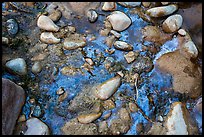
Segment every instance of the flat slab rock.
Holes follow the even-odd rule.
[[[13,82],[7,79],[2,78],[2,135],[12,135],[16,122],[21,111],[21,109],[23,105],[25,102],[25,92],[22,87],[21,87],[17,85]]]

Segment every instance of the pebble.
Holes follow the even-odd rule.
[[[196,46],[193,41],[189,40],[191,41],[186,42],[183,46],[184,47],[182,47],[184,51],[188,53],[192,58],[196,58],[198,55],[198,51]]]
[[[171,2],[161,2],[162,5],[167,5]]]
[[[103,119],[107,119],[111,116],[112,112],[113,111],[108,111],[105,115],[104,113]]]
[[[37,44],[33,47],[30,49],[29,50],[30,53],[39,52],[40,52],[46,49],[48,45],[48,44],[43,43],[41,44],[39,43]]]
[[[58,32],[60,28],[48,17],[44,15],[42,15],[38,18],[37,22],[37,26],[42,29],[44,30],[57,32],[57,30]]]
[[[162,27],[165,32],[170,33],[176,32],[182,25],[183,21],[183,19],[181,15],[177,14],[170,16],[163,22]]]
[[[97,119],[101,116],[102,113],[93,113],[89,114],[83,114],[78,116],[77,118],[80,123],[85,124],[90,123]]]
[[[103,103],[103,106],[105,109],[106,110],[114,109],[116,106],[114,102],[110,99],[109,100],[105,100]]]
[[[187,34],[185,30],[183,29],[179,29],[178,32],[181,36],[185,36]]]
[[[61,18],[62,14],[60,10],[55,10],[48,16],[52,21],[56,22]]]
[[[149,2],[142,2],[142,5],[147,8],[152,4]]]
[[[122,71],[118,71],[117,74],[122,77],[124,77],[124,75]]]
[[[48,126],[43,122],[37,118],[33,118],[35,117],[28,119],[26,122],[27,129],[24,134],[25,135],[50,135],[50,132]]]
[[[55,44],[60,43],[60,39],[56,38],[53,34],[52,32],[43,32],[42,34],[41,32],[40,39],[41,41],[48,44]]]
[[[108,35],[110,31],[110,29],[101,29],[99,32],[101,36],[108,36]]]
[[[136,57],[134,52],[132,51],[131,51],[126,54],[124,56],[127,62],[130,63],[134,61]]]
[[[22,122],[26,121],[26,117],[23,113],[23,115],[20,115],[18,119],[18,122]]]
[[[120,76],[116,76],[104,82],[96,87],[96,89],[93,89],[94,95],[98,98],[102,100],[105,100],[112,96],[117,90],[121,83],[121,78]]]
[[[42,69],[42,66],[40,62],[35,62],[33,66],[32,67],[32,72],[35,74],[40,73]]]
[[[68,93],[66,92],[62,94],[61,94],[58,99],[58,102],[62,102],[63,100],[67,98]]]
[[[94,64],[94,63],[91,58],[85,58],[85,61],[91,66],[95,65]]]
[[[8,34],[13,35],[17,34],[19,29],[19,27],[17,21],[14,19],[8,19],[10,20],[6,20],[8,21],[6,22]]]
[[[124,13],[120,11],[115,11],[111,13],[112,14],[107,17],[108,20],[111,24],[114,30],[119,31],[123,31],[128,28],[131,24],[132,22],[130,18]]]
[[[126,121],[130,121],[131,119],[130,115],[127,109],[125,108],[121,108],[119,111],[119,116],[121,120]]]
[[[36,99],[33,98],[29,99],[29,102],[32,104],[36,103],[35,102],[35,100]]]
[[[110,30],[112,29],[112,26],[110,22],[106,19],[104,21],[104,27]]]
[[[102,121],[100,122],[99,123],[98,132],[101,133],[103,134],[101,135],[108,135],[108,123],[106,121]]]
[[[32,116],[37,117],[39,118],[43,116],[43,113],[41,108],[38,104],[37,106],[35,106],[33,111]]]
[[[123,41],[115,41],[115,43],[113,44],[116,49],[125,51],[129,51],[133,50],[133,46]]]
[[[117,3],[125,7],[129,8],[133,8],[141,5],[141,2],[119,2]]]
[[[90,9],[89,11],[88,9],[87,15],[89,22],[93,23],[97,21],[98,17],[98,15],[96,11],[92,9]]]
[[[58,95],[61,95],[65,92],[63,87],[61,87],[57,90],[56,94]]]
[[[111,48],[115,40],[115,36],[113,35],[107,37],[106,38],[105,42],[108,46],[109,47]]]
[[[128,105],[131,112],[133,112],[133,113],[138,111],[138,108],[136,104],[131,102],[130,101]]]
[[[156,7],[149,9],[146,11],[149,16],[154,17],[160,17],[167,16],[175,12],[178,8],[178,6],[174,4],[171,4],[167,6]]]
[[[27,66],[25,60],[22,58],[15,58],[17,59],[13,59],[9,61],[5,64],[7,68],[15,73],[17,73],[19,75],[26,75],[27,73]]]
[[[86,40],[86,38],[78,34],[74,34],[70,36],[65,39],[63,44],[63,48],[66,50],[73,50],[78,48],[82,48],[82,47],[86,46],[85,38]]]
[[[104,2],[104,4],[102,8],[103,11],[113,11],[117,9],[117,6],[115,2]]]
[[[5,37],[2,37],[2,44],[4,44],[8,45],[9,43],[9,39]]]
[[[45,58],[49,55],[45,53],[41,53],[31,58],[31,61],[41,61],[45,59]]]
[[[122,35],[116,31],[115,30],[111,30],[110,33],[114,35],[115,37],[119,39]]]
[[[159,123],[160,122],[163,122],[163,117],[160,115],[158,118]]]

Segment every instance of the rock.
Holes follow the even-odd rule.
[[[181,36],[185,36],[187,34],[185,30],[183,29],[179,29],[178,32]]]
[[[19,27],[17,21],[14,19],[10,19],[6,21],[7,30],[9,35],[16,35],[18,33]]]
[[[108,35],[110,31],[110,29],[101,29],[99,32],[101,36],[108,36]]]
[[[130,123],[128,122],[124,122],[123,120],[119,119],[113,119],[110,124],[110,125],[109,129],[111,134],[114,135],[118,135],[127,133],[127,132],[130,128]]]
[[[66,66],[61,69],[61,73],[64,75],[75,75],[77,73],[78,69],[74,67],[70,66]]]
[[[115,41],[114,46],[116,49],[125,51],[129,51],[133,50],[133,46],[123,41]]]
[[[96,11],[91,9],[89,10],[88,10],[87,14],[88,20],[92,23],[93,23],[98,19],[98,15]]]
[[[43,111],[39,105],[36,105],[33,110],[32,116],[34,117],[41,118],[43,115],[44,114]]]
[[[173,77],[173,83],[172,81],[173,86],[173,90],[182,94],[184,94],[184,93],[192,98],[196,98],[197,97],[201,94],[202,88],[201,80],[202,74],[200,68],[194,64],[190,61],[190,58],[187,58],[182,55],[179,50],[176,50],[176,51],[164,54],[158,59],[156,64],[157,64],[160,70],[166,73],[170,73]]]
[[[111,24],[107,19],[107,17],[104,21],[104,27],[109,30],[113,29],[112,28],[112,25]]]
[[[112,115],[112,111],[105,111],[107,112],[103,112],[103,119],[107,119]]]
[[[119,2],[117,3],[125,7],[129,8],[133,8],[141,5],[141,2]]]
[[[29,118],[26,122],[27,129],[24,134],[25,135],[50,135],[50,132],[48,126],[43,122],[37,118],[31,117],[33,118]]]
[[[166,129],[162,126],[162,123],[156,122],[152,125],[152,126],[150,130],[147,132],[147,135],[166,135],[166,131],[167,133]]]
[[[85,58],[85,61],[91,66],[95,65],[94,64],[94,63],[91,58]]]
[[[44,44],[38,44],[40,43],[37,44],[33,47],[29,49],[29,52],[32,53],[37,52],[41,52],[47,48],[48,44],[42,43]]]
[[[5,37],[2,37],[2,44],[4,44],[8,45],[9,43],[9,39]]]
[[[170,34],[165,33],[160,29],[158,28],[160,27],[154,26],[144,26],[146,27],[142,28],[142,32],[143,36],[142,36],[144,40],[152,42],[157,43],[160,45],[162,45],[167,41],[172,39],[172,35]]]
[[[52,21],[56,22],[61,18],[62,14],[60,10],[55,10],[48,16]]]
[[[188,111],[185,107],[185,105],[180,102],[174,102],[171,107],[172,107],[171,111],[168,113],[167,118],[165,121],[165,124],[164,124],[167,130],[167,135],[194,135],[198,134],[198,129],[194,120],[190,117],[190,113]]]
[[[48,17],[44,15],[42,15],[38,18],[37,22],[37,26],[42,29],[44,30],[57,32],[57,30],[58,32],[60,28]]]
[[[112,33],[116,38],[120,38],[122,35],[116,31],[112,30],[109,32]]]
[[[115,61],[114,58],[110,57],[106,57],[105,62],[104,60],[104,65],[106,69],[108,69],[114,66],[115,65]]]
[[[102,113],[93,113],[89,114],[83,114],[78,116],[77,118],[79,122],[85,124],[90,123],[97,119],[101,116]]]
[[[58,95],[61,95],[65,92],[63,87],[61,87],[57,90],[56,94]]]
[[[136,57],[134,52],[132,51],[131,51],[126,54],[124,56],[127,62],[130,63],[134,61]]]
[[[118,111],[120,119],[127,122],[130,122],[131,118],[129,113],[127,109],[126,108],[122,108]]]
[[[175,12],[178,8],[178,6],[174,4],[171,4],[167,6],[156,7],[149,9],[146,11],[149,16],[154,17],[160,17],[167,16]]]
[[[193,109],[195,109],[193,110],[199,112],[202,116],[202,97],[200,97],[196,102],[196,103]]]
[[[147,8],[152,4],[149,2],[142,2],[142,5]]]
[[[23,106],[25,102],[25,92],[22,87],[21,87],[17,85],[13,82],[7,79],[2,78],[2,135],[12,135],[15,125],[20,113]]]
[[[113,11],[117,9],[117,6],[115,2],[104,2],[104,4],[102,8],[103,11]]]
[[[92,123],[84,124],[78,122],[77,118],[73,118],[75,119],[71,119],[68,123],[67,121],[64,126],[61,129],[64,135],[98,135],[98,131],[96,130],[98,130],[96,124]]]
[[[111,48],[115,40],[115,36],[113,35],[107,37],[106,38],[105,42],[108,46],[109,47]]]
[[[121,77],[124,77],[124,75],[122,71],[118,71],[117,74],[118,75]]]
[[[41,61],[45,59],[48,55],[47,53],[41,53],[37,55],[36,55],[30,59],[32,60],[30,61]]]
[[[184,44],[181,49],[181,51],[184,55],[184,56],[188,57],[187,56],[193,57],[191,58],[196,58],[198,55],[198,51],[196,47],[196,46],[193,41],[189,41],[185,43]],[[185,55],[185,53],[189,54],[187,55]]]
[[[61,94],[58,99],[58,102],[60,102],[64,101],[67,97],[68,93],[66,92],[62,94]]]
[[[26,118],[24,114],[22,115],[20,115],[17,122],[22,122],[26,121]]]
[[[53,34],[52,32],[43,32],[42,34],[41,32],[40,39],[41,41],[48,44],[56,44],[60,42],[60,39],[56,38]]]
[[[136,104],[131,102],[130,101],[128,105],[131,112],[137,112],[138,110],[138,108]]]
[[[70,37],[66,38],[64,41],[63,48],[67,50],[73,50],[78,48],[82,48],[82,47],[86,46],[85,37],[82,36],[78,34],[72,34],[74,35],[70,35]]]
[[[100,135],[108,135],[108,129],[109,131],[108,127],[108,123],[105,121],[101,121],[100,123],[99,121],[98,133],[99,131]]]
[[[42,69],[42,66],[40,62],[35,62],[33,66],[32,67],[32,72],[35,74],[40,73]]]
[[[15,58],[17,59],[13,59],[9,61],[6,63],[6,67],[13,72],[19,75],[27,75],[27,66],[25,60],[22,58]]]
[[[98,98],[102,100],[106,100],[107,99],[115,93],[120,85],[121,81],[121,80],[120,76],[116,76],[104,82],[96,87],[96,89],[93,89],[93,94]]]
[[[131,24],[132,22],[130,18],[124,13],[120,11],[115,11],[111,13],[112,14],[107,17],[108,20],[111,24],[114,30],[119,31],[123,31],[128,28]]]
[[[170,33],[176,32],[182,25],[183,21],[183,19],[181,15],[177,14],[170,16],[163,22],[162,27],[165,32]]]
[[[171,2],[161,2],[162,5],[167,5]]]
[[[105,110],[114,109],[116,106],[114,102],[110,99],[109,100],[105,100],[103,103],[103,108],[104,106]]]

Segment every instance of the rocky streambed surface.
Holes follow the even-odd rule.
[[[189,2],[185,3],[181,2],[2,2],[2,96],[2,134],[27,135],[197,135],[202,134],[202,54],[202,23],[202,3]],[[197,18],[192,22],[190,13],[196,13]]]

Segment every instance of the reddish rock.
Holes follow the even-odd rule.
[[[2,135],[12,135],[14,128],[22,107],[25,102],[25,93],[22,87],[21,87],[17,85],[13,82],[7,79],[2,78]]]

